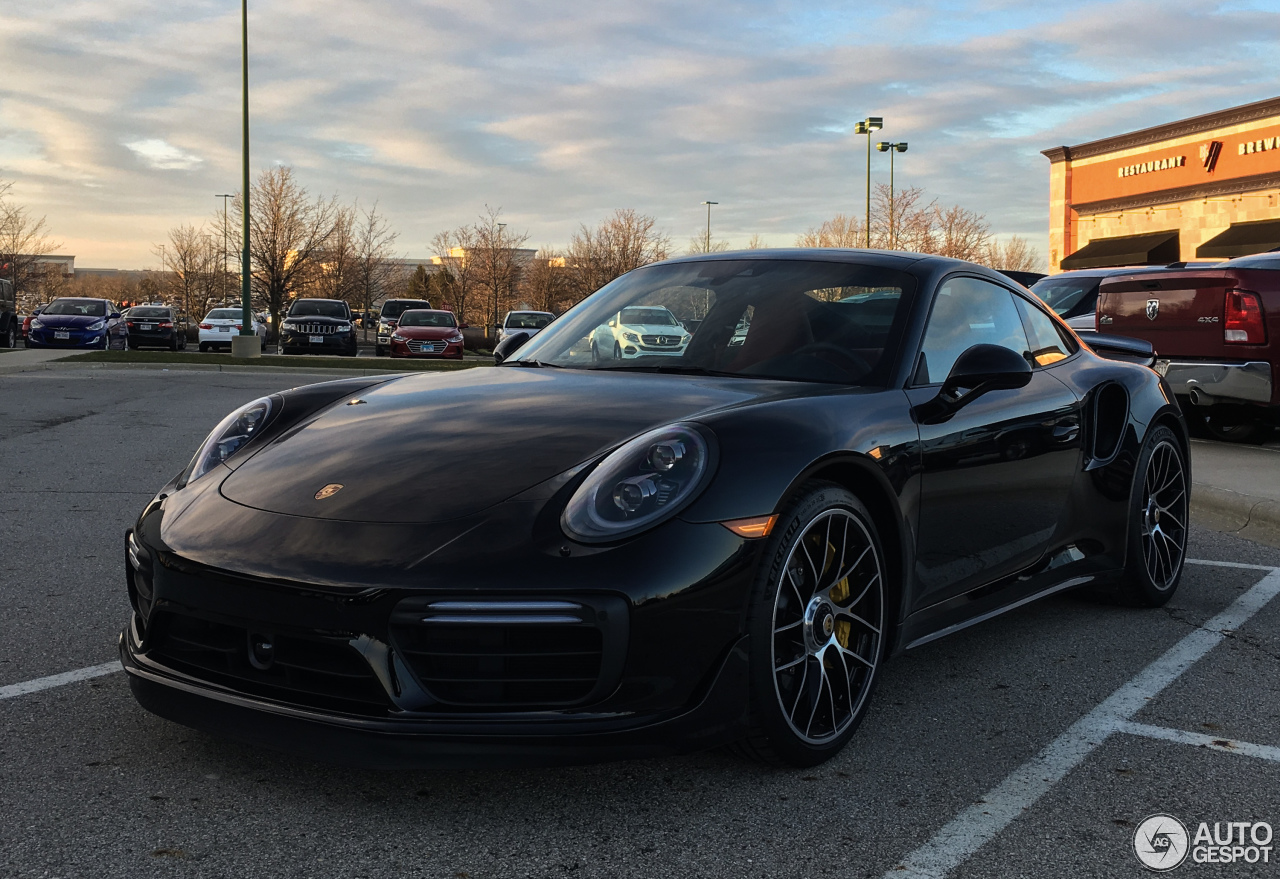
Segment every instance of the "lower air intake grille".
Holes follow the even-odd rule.
[[[426,691],[446,706],[495,710],[554,708],[586,703],[606,695],[618,683],[626,644],[626,605],[622,599],[593,597],[586,600],[543,600],[409,599],[399,605],[391,616],[394,647]]]
[[[392,705],[369,665],[344,637],[302,636],[278,633],[251,632],[248,628],[169,612],[157,613],[151,627],[153,633],[147,653],[148,657],[179,672],[239,691],[298,704],[364,714],[383,713]],[[260,647],[255,655],[254,643],[266,641],[270,650]]]

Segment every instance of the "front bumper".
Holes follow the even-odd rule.
[[[98,348],[109,347],[110,332],[105,330],[91,332],[75,329],[65,331],[46,328],[30,331],[27,342],[29,347],[68,348]],[[55,332],[67,332],[68,339],[59,339],[55,337]]]
[[[280,335],[280,349],[311,353],[334,353],[341,354],[355,351],[358,344],[356,337],[352,332],[336,333],[313,336],[309,334],[285,330]],[[312,341],[317,338],[321,341]]]
[[[1271,404],[1273,397],[1272,367],[1270,363],[1258,361],[1237,362],[1181,361],[1157,358],[1156,370],[1162,373],[1175,394],[1189,397],[1198,405],[1212,405],[1216,403],[1240,403]]]
[[[390,354],[394,357],[448,358],[461,359],[464,355],[464,342],[451,343],[428,340],[415,344],[416,339],[409,342],[398,341],[393,339],[390,343]]]

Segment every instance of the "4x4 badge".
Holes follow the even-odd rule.
[[[320,489],[313,497],[317,500],[323,500],[334,495],[344,487],[343,484],[331,483]]]
[[[1148,299],[1146,305],[1146,315],[1149,320],[1155,320],[1158,315],[1160,305],[1160,301],[1157,299]]]

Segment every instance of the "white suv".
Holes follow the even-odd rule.
[[[631,359],[644,356],[679,356],[683,354],[691,336],[670,310],[661,306],[629,306],[611,317],[606,324],[598,327],[592,335],[590,347],[593,361]]]

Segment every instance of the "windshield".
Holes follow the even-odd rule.
[[[424,300],[392,300],[383,304],[381,310],[381,318],[385,320],[397,319],[406,311],[412,309],[431,309],[431,304]]]
[[[544,328],[554,319],[554,315],[548,313],[532,312],[513,312],[507,315],[504,328],[511,329],[525,329],[539,330]]]
[[[135,318],[170,318],[170,312],[168,308],[156,307],[134,307],[129,310],[129,316]]]
[[[453,314],[445,311],[409,310],[401,313],[399,327],[411,327],[415,326],[451,328],[457,325]]]
[[[319,316],[346,319],[347,313],[345,304],[339,301],[323,300],[296,300],[288,312],[288,317]]]
[[[242,309],[223,308],[211,310],[205,320],[240,320],[242,317]]]
[[[41,313],[45,315],[57,315],[80,316],[103,317],[107,315],[106,304],[103,300],[81,299],[58,299],[47,306]]]
[[[520,356],[507,364],[526,362],[581,369],[688,372],[866,385],[884,385],[893,363],[915,285],[911,275],[890,269],[841,262],[753,259],[706,259],[641,268],[621,277],[580,303],[520,349]]]
[[[1078,305],[1088,306],[1096,296],[1102,277],[1079,277],[1077,278],[1047,278],[1037,282],[1029,289],[1061,317],[1076,316],[1070,312]]]

